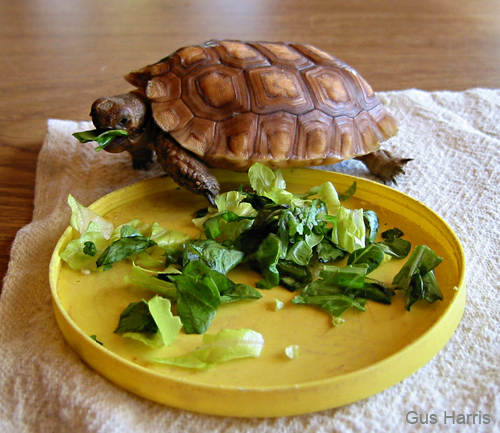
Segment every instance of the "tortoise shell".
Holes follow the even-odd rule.
[[[275,168],[331,164],[373,152],[379,148],[379,144],[397,133],[397,122],[383,107],[366,81],[353,69],[337,58],[310,45],[289,43],[245,42],[230,40],[214,40],[202,44],[182,48],[157,63],[128,74],[125,78],[150,100],[154,120],[163,131],[167,132],[182,146],[212,167],[244,171],[257,161]]]

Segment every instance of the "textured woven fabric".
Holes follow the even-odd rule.
[[[48,264],[55,244],[68,223],[69,211],[66,201],[69,192],[86,205],[115,189],[161,173],[158,168],[146,174],[133,171],[127,156],[94,152],[91,145],[81,146],[70,134],[91,127],[85,122],[49,120],[46,139],[39,155],[33,221],[18,232],[15,240],[0,302],[0,431],[5,432],[189,432],[356,432],[419,431],[490,432],[500,430],[500,311],[497,300],[500,294],[499,272],[498,197],[500,191],[500,90],[473,89],[465,92],[426,92],[415,90],[379,93],[381,100],[400,121],[400,134],[384,146],[403,156],[413,158],[396,188],[429,206],[449,224],[463,244],[467,264],[467,303],[463,319],[451,340],[429,363],[400,383],[367,399],[339,408],[311,414],[271,419],[239,419],[196,414],[155,403],[129,393],[112,384],[88,367],[65,342],[55,322],[48,280]],[[373,179],[359,161],[348,161],[326,168]],[[460,414],[477,415],[461,419]]]

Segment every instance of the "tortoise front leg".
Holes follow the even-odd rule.
[[[167,134],[163,133],[157,138],[156,147],[156,152],[158,160],[166,173],[179,185],[196,194],[201,194],[205,196],[213,206],[214,202],[215,197],[219,192],[220,187],[218,181],[210,172],[205,164],[196,158],[190,152],[183,148]]]
[[[153,150],[148,147],[143,147],[135,149],[129,151],[132,157],[133,168],[136,170],[149,170],[153,162]]]
[[[379,149],[371,153],[355,158],[363,162],[371,173],[379,177],[383,182],[392,182],[396,183],[396,176],[404,173],[403,167],[407,164],[406,163],[412,160],[393,156],[390,152],[382,149]]]

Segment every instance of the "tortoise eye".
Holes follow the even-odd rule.
[[[118,126],[122,126],[122,127],[126,126],[129,122],[131,120],[127,117],[123,117],[119,120],[118,125]]]

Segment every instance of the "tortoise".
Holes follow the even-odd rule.
[[[212,204],[219,191],[219,183],[208,167],[245,171],[254,163],[259,162],[274,168],[326,165],[353,158],[361,160],[371,172],[386,182],[394,180],[409,159],[395,157],[380,148],[380,143],[397,134],[397,121],[383,106],[368,83],[352,68],[337,58],[311,45],[296,43],[248,42],[234,40],[212,40],[202,44],[184,47],[156,63],[130,73],[124,78],[137,88],[128,93],[99,99],[93,103],[90,114],[97,131],[126,130],[128,135],[114,138],[104,149],[109,152],[131,152],[134,169],[147,169],[153,161],[154,152],[163,170],[180,185],[195,193],[205,195]]]

